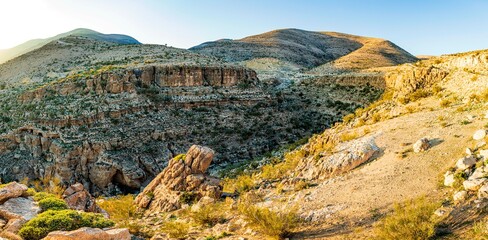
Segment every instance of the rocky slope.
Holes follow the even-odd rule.
[[[50,42],[58,40],[62,38],[70,36],[85,37],[105,42],[115,43],[122,44],[141,44],[137,40],[131,37],[126,35],[114,34],[104,34],[88,29],[84,29],[80,28],[45,39],[34,39],[9,49],[0,50],[0,64],[19,56],[37,49],[42,47]]]
[[[418,59],[407,52],[389,41],[375,38],[363,37],[340,33],[332,32],[314,32],[295,29],[281,29],[237,40],[221,40],[213,42],[207,42],[189,49],[196,52],[214,56],[222,59],[228,62],[254,62],[260,59],[265,59],[268,64],[273,59],[291,66],[295,66],[301,68],[312,68],[317,67],[314,71],[320,71],[323,67],[319,67],[324,64],[333,69],[355,70],[375,67],[392,66],[404,63],[414,62]],[[331,69],[326,69],[321,72],[330,72]]]

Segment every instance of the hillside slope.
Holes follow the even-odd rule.
[[[116,34],[104,34],[88,29],[79,28],[71,31],[54,36],[49,38],[43,39],[34,39],[9,49],[0,50],[0,64],[12,59],[16,57],[34,50],[39,48],[53,41],[58,40],[65,37],[72,36],[85,37],[95,39],[102,41],[113,43],[124,44],[141,44],[137,40],[131,37],[126,35]]]
[[[273,31],[236,40],[222,40],[211,42],[207,42],[189,49],[196,52],[214,56],[222,59],[228,62],[244,62],[259,59],[274,59],[301,68],[313,68],[328,63],[343,69],[362,69],[374,67],[389,66],[416,61],[418,59],[394,44],[386,40],[332,32],[314,32],[296,29],[284,29]]]

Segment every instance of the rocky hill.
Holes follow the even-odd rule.
[[[140,44],[137,40],[131,37],[126,35],[116,34],[104,34],[88,29],[80,28],[48,38],[44,39],[34,39],[9,49],[0,50],[0,64],[12,59],[16,57],[37,49],[42,47],[47,44],[53,41],[58,40],[62,38],[70,36],[85,37],[102,41],[106,42],[122,44]]]
[[[283,87],[278,83],[261,81],[254,70],[236,64],[222,62],[214,57],[159,45],[125,44],[104,41],[90,36],[69,36],[52,41],[42,47],[0,65],[1,106],[0,139],[1,178],[5,180],[14,180],[56,177],[66,184],[82,182],[92,194],[112,195],[118,193],[136,192],[158,174],[167,164],[167,160],[184,151],[193,144],[207,145],[220,153],[215,156],[215,165],[209,170],[214,174],[223,172],[250,159],[261,157],[267,152],[321,131],[358,107],[362,107],[378,97],[383,89],[362,84],[344,86],[337,84],[322,86],[312,83],[298,83]]]
[[[258,61],[263,61],[263,65],[277,64],[272,62],[275,60],[290,67],[303,68],[307,69],[319,67],[313,71],[319,71],[325,68],[326,72],[333,70],[355,70],[375,67],[392,66],[404,63],[414,62],[418,59],[407,52],[389,41],[376,38],[363,37],[340,33],[332,32],[314,32],[296,29],[281,29],[237,40],[220,40],[213,42],[207,42],[189,49],[192,51],[217,57],[227,62],[252,63]]]

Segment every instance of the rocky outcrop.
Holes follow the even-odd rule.
[[[0,237],[5,237],[9,239],[17,239],[21,240],[22,238],[17,235],[17,233],[20,229],[24,223],[36,216],[40,212],[39,208],[32,198],[22,197],[27,190],[27,186],[20,184],[16,182],[13,182],[0,189],[0,197],[3,201],[0,205],[0,218],[6,221],[6,223],[0,231]]]
[[[396,68],[390,71],[385,74],[385,83],[387,88],[394,90],[396,96],[403,96],[413,92],[419,89],[422,89],[430,87],[444,79],[449,73],[448,71],[437,67],[432,66],[426,67],[420,67],[408,64]]]
[[[188,151],[186,155],[179,155],[171,160],[166,168],[152,181],[144,189],[136,198],[135,202],[139,208],[150,210],[152,212],[156,211],[163,212],[173,211],[180,208],[182,204],[181,197],[184,193],[189,196],[193,196],[197,199],[205,196],[213,198],[220,198],[221,190],[218,179],[205,175],[205,172],[211,163],[215,152],[211,149],[203,146],[193,145]]]
[[[55,231],[48,234],[43,240],[130,240],[131,236],[128,229],[116,229],[104,230],[96,228],[91,228],[86,227],[71,231]]]
[[[353,73],[349,73],[345,74],[326,75],[318,77],[311,79],[311,80],[315,85],[319,86],[327,84],[336,84],[348,86],[371,86],[380,89],[385,89],[386,85],[385,80],[382,74],[378,73],[373,74]]]
[[[371,159],[375,153],[379,152],[380,149],[377,147],[373,137],[364,137],[362,138],[342,143],[341,143],[333,149],[331,153],[318,153],[319,158],[310,157],[303,161],[300,162],[296,170],[299,177],[310,180],[323,179],[348,171]],[[327,145],[327,142],[322,143]],[[324,141],[330,140],[330,138]]]
[[[247,84],[256,85],[258,80],[256,72],[247,68],[237,67],[190,66],[180,65],[164,65],[150,66],[133,69],[114,69],[105,71],[86,78],[82,76],[73,76],[59,81],[58,84],[49,85],[35,90],[26,92],[19,97],[19,101],[26,102],[35,100],[38,101],[47,95],[58,94],[63,96],[75,93],[87,93],[94,92],[98,94],[117,94],[125,92],[130,93],[136,92],[136,88],[143,88],[192,87],[206,86],[221,87],[231,87],[240,84]]]
[[[102,213],[107,215],[107,213],[100,208],[96,203],[96,199],[86,190],[82,184],[76,183],[65,190],[62,196],[63,200],[67,203],[68,207],[71,209],[88,212]]]

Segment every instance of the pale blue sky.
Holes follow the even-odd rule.
[[[377,0],[257,0],[88,0],[3,0],[0,3],[0,19],[2,34],[0,41],[0,49],[11,47],[33,38],[44,38],[81,27],[88,28],[105,33],[120,33],[130,35],[144,43],[166,44],[177,47],[186,48],[208,41],[224,38],[235,39],[280,28],[296,28],[321,31],[334,31],[388,39],[415,55],[422,54],[430,54],[434,55],[488,48],[488,1],[480,0],[413,0],[407,1]]]

